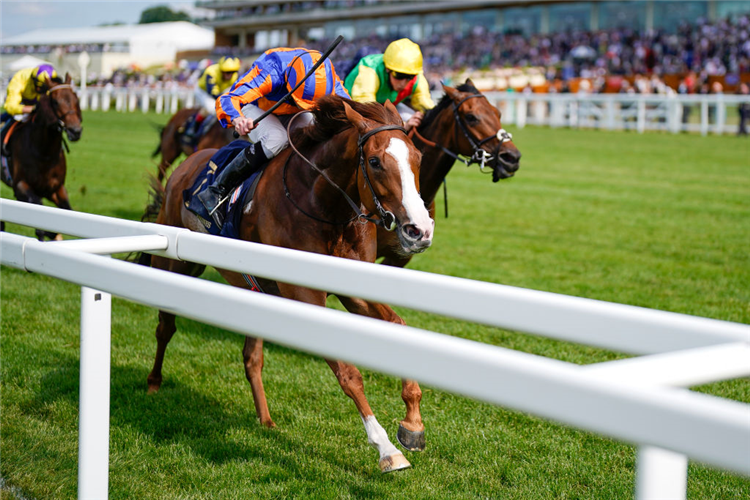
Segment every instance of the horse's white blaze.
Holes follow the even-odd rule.
[[[406,211],[409,222],[416,225],[423,233],[426,239],[431,239],[434,223],[424,205],[424,202],[417,191],[415,178],[408,161],[409,149],[403,140],[395,138],[391,138],[386,153],[392,156],[398,164],[401,177],[402,189],[402,204]]]
[[[378,450],[380,459],[400,453],[398,450],[389,440],[386,432],[378,422],[373,414],[366,418],[362,418],[368,438],[368,443]]]

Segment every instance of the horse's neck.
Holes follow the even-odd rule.
[[[444,152],[439,146],[455,152],[457,147],[453,120],[448,121],[443,115],[450,112],[449,107],[430,125],[429,129],[419,132],[424,138],[437,143],[437,147],[426,145],[422,146],[423,156],[420,171],[420,189],[423,200],[428,204],[433,201],[442,183],[455,162],[454,158]],[[416,143],[422,142],[417,139]]]
[[[37,116],[35,121],[33,119],[29,125],[29,133],[34,143],[38,145],[35,149],[38,155],[42,157],[54,157],[58,156],[62,146],[62,132],[48,122],[46,123],[42,116]]]
[[[320,148],[312,161],[319,167],[334,184],[346,192],[356,205],[360,205],[360,199],[357,187],[357,174],[359,167],[359,157],[357,149],[354,153],[345,153],[348,149],[345,140],[335,140]],[[332,185],[321,175],[309,168],[312,174],[311,179],[311,188],[317,196],[315,201],[318,208],[325,211],[338,220],[346,218],[352,214],[352,209],[338,189]]]

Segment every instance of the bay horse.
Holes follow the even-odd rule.
[[[456,88],[443,85],[445,95],[432,110],[428,111],[419,127],[411,132],[410,136],[423,154],[420,175],[421,196],[433,219],[435,214],[435,198],[442,183],[457,160],[467,164],[478,163],[483,171],[491,172],[493,182],[513,177],[520,166],[521,153],[512,141],[512,137],[502,127],[500,112],[476,88],[468,78],[465,83]],[[382,264],[400,267],[406,266],[413,257],[399,252],[398,242],[391,234],[378,228],[378,258],[384,257]]]
[[[2,181],[12,189],[17,200],[41,205],[44,197],[60,208],[71,209],[68,194],[64,186],[66,175],[66,160],[64,146],[63,131],[71,142],[79,141],[82,133],[82,116],[78,98],[72,88],[70,75],[66,74],[65,81],[57,77],[42,87],[41,94],[35,109],[30,115],[28,122],[18,122],[8,140],[7,148],[10,153],[9,176],[2,169]],[[37,229],[36,236],[41,242],[44,238],[53,239],[62,239],[61,235]]]
[[[181,154],[189,156],[196,151],[212,148],[220,148],[228,144],[233,140],[232,130],[223,128],[217,120],[198,138],[198,142],[194,149],[184,144],[182,138],[184,128],[192,117],[198,112],[200,108],[195,107],[182,109],[173,115],[168,122],[160,131],[160,142],[152,155],[152,159],[161,153],[161,158],[158,168],[157,178],[161,182],[166,176],[167,171]]]
[[[332,95],[320,98],[313,109],[314,124],[292,131],[288,148],[270,161],[259,181],[252,202],[243,208],[239,234],[244,240],[374,263],[377,245],[376,222],[393,229],[404,255],[422,252],[430,246],[434,224],[417,192],[421,154],[407,136],[398,113],[392,104],[358,103]],[[364,424],[369,443],[378,450],[380,471],[388,472],[409,467],[410,463],[392,443],[376,418],[365,396],[362,376],[355,366],[342,361],[326,360],[346,395],[353,400]],[[164,189],[156,223],[206,232],[197,217],[185,208],[182,193],[189,188],[216,150],[202,150],[190,156],[171,175]],[[400,422],[397,438],[407,450],[424,450],[424,428],[420,411],[421,390],[417,382],[403,379],[401,396],[406,405],[406,417]],[[263,339],[247,337],[243,350],[246,377],[251,385],[257,416],[263,426],[275,427],[269,412],[261,376],[263,365]],[[157,348],[154,366],[148,377],[149,392],[157,392],[162,382],[162,364],[167,345],[176,330],[174,315],[161,310],[156,330]],[[267,293],[324,307],[329,293],[260,278],[260,287]],[[389,306],[351,297],[339,296],[341,303],[350,312],[399,324],[406,324]],[[152,267],[198,277],[206,266],[151,256]],[[232,285],[249,288],[241,274],[219,269],[220,274]],[[361,205],[377,218],[360,213]]]

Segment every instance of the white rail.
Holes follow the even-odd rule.
[[[6,233],[0,234],[2,264],[45,274],[103,292],[83,292],[83,303],[105,292],[248,335],[256,336],[319,355],[346,360],[386,373],[411,378],[456,393],[535,414],[639,445],[637,498],[655,498],[663,493],[684,499],[687,485],[687,457],[744,474],[750,474],[750,406],[666,385],[687,385],[750,375],[750,326],[404,270],[218,238],[170,227],[126,221],[0,200],[1,220],[99,240],[44,243]],[[148,246],[156,253],[286,281],[473,321],[622,350],[651,356],[583,367],[488,345],[342,313],[139,266],[93,254],[127,251]],[[80,441],[81,464],[107,462],[107,449],[86,450]],[[657,372],[660,366],[686,375],[649,379],[634,377],[641,369]],[[78,497],[87,488],[98,488],[96,497],[106,496],[106,486],[81,473]],[[84,366],[91,358],[82,346],[81,368],[102,371],[106,368]],[[82,386],[81,413],[97,411],[87,407]],[[82,317],[82,338],[90,323]],[[250,313],[257,320],[248,326],[246,316]],[[102,315],[104,296],[97,301]]]
[[[594,94],[530,94],[511,92],[485,92],[485,96],[501,110],[503,125],[514,124],[521,129],[528,124],[556,127],[589,128],[612,130],[634,130],[641,133],[647,130],[659,130],[673,133],[688,132],[698,132],[702,135],[732,133],[738,133],[738,123],[729,123],[729,114],[737,114],[737,108],[742,103],[750,104],[750,96],[743,96],[726,94],[698,95]],[[696,116],[697,120],[691,120],[690,116]]]

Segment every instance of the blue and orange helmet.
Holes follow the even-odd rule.
[[[322,96],[334,93],[337,77],[331,60],[327,59],[292,95],[295,104],[302,109],[310,109],[313,105],[314,101]],[[318,61],[321,57],[321,52],[310,50],[296,57],[286,69],[287,90],[292,91],[297,84]]]
[[[44,83],[48,83],[52,81],[52,79],[57,77],[57,73],[51,64],[42,64],[36,68],[36,70],[31,74],[34,79],[36,87],[41,87]]]

